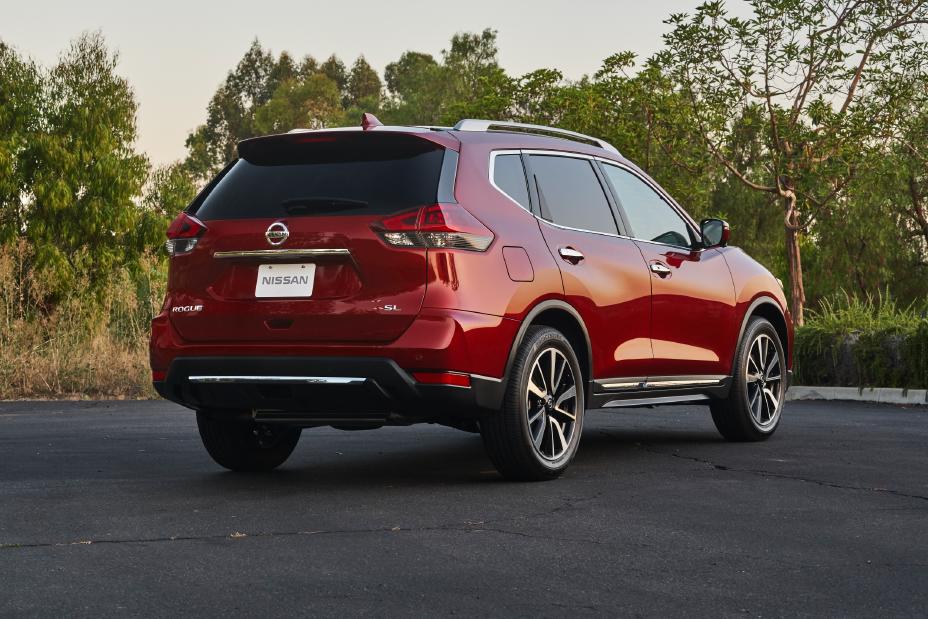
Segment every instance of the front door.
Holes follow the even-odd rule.
[[[730,339],[731,326],[736,319],[734,285],[725,259],[717,250],[700,248],[697,233],[676,208],[640,176],[629,169],[610,164],[603,164],[602,169],[614,190],[635,242],[648,266],[652,289],[650,334],[653,356],[648,374],[650,382],[671,382],[674,377],[688,377],[693,382],[713,380],[730,373],[733,344]]]

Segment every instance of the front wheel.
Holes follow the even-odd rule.
[[[762,318],[753,318],[746,328],[736,354],[732,385],[727,399],[711,403],[712,418],[719,432],[729,441],[758,441],[768,439],[777,430],[784,404],[786,388],[786,367],[783,346],[773,324]]]
[[[248,472],[269,471],[277,467],[287,460],[298,442],[301,434],[301,428],[261,424],[237,419],[220,411],[197,411],[197,422],[200,436],[207,451],[216,463],[230,470]]]
[[[529,328],[518,350],[511,371],[502,410],[481,420],[480,430],[489,457],[503,476],[513,480],[543,480],[555,478],[565,470],[576,453],[581,435],[585,402],[584,397],[583,379],[577,358],[568,340],[558,331],[549,327],[536,326]]]

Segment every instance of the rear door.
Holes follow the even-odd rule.
[[[444,172],[444,187],[452,183],[457,154],[419,135],[381,132],[308,133],[264,138],[242,144],[241,158],[189,212],[208,228],[191,255],[173,257],[169,285],[172,306],[201,308],[197,311],[170,311],[171,322],[186,340],[202,342],[387,342],[401,335],[419,312],[426,286],[426,249],[389,247],[374,229],[377,222],[401,212],[437,202]]]
[[[648,264],[652,290],[650,332],[654,356],[648,376],[653,380],[663,377],[686,376],[711,380],[728,374],[732,344],[727,337],[736,318],[734,287],[726,261],[719,251],[699,248],[695,230],[666,198],[635,172],[617,165],[602,163],[602,170],[614,190],[633,237]]]
[[[593,351],[594,376],[587,378],[644,377],[651,355],[649,338],[650,284],[647,269],[640,252],[632,240],[620,237],[618,226],[595,164],[590,158],[550,153],[532,153],[525,156],[532,194],[540,209],[540,228],[552,254],[560,267],[565,293],[570,304],[579,311],[587,327]]]

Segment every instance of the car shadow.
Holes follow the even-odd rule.
[[[298,449],[287,463],[271,473],[235,473],[218,469],[200,478],[199,482],[213,488],[250,488],[275,489],[352,487],[356,488],[394,486],[409,488],[420,486],[491,484],[510,484],[497,472],[485,452],[480,437],[474,434],[448,432],[415,443],[387,440],[385,448],[370,448],[370,440],[341,454],[330,449],[314,451],[312,433],[305,433]],[[620,469],[634,464],[640,468],[642,461],[653,457],[653,450],[674,450],[680,447],[718,444],[725,441],[713,432],[694,430],[657,430],[593,426],[585,429],[576,463],[586,469]],[[569,469],[564,478],[569,478],[573,473]]]

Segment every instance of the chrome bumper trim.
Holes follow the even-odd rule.
[[[271,376],[237,375],[218,376],[202,375],[188,376],[188,381],[194,383],[247,383],[258,384],[262,383],[285,384],[317,384],[340,385],[350,385],[363,384],[367,379],[360,377],[349,377],[291,376]]]

